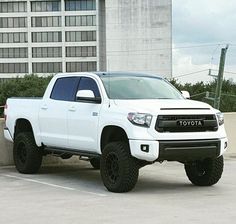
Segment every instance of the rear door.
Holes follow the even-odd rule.
[[[67,120],[68,110],[70,103],[75,100],[75,94],[79,81],[79,77],[65,77],[57,79],[54,85],[50,98],[42,103],[39,114],[39,121],[41,132],[41,136],[43,144],[50,147],[68,148],[68,144],[67,131],[68,133],[67,124]]]
[[[69,102],[68,119],[68,135],[69,147],[73,149],[91,151],[95,152],[99,149],[97,149],[98,127],[98,121],[99,115],[101,108],[101,103],[89,102],[85,100],[85,101],[80,100],[79,102]],[[91,90],[94,94],[95,97],[101,97],[98,85],[95,79],[88,77],[81,77],[77,91],[78,90]]]

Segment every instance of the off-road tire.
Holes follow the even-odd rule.
[[[185,166],[185,170],[188,178],[194,185],[201,186],[209,186],[213,185],[217,183],[221,177],[223,171],[224,161],[223,156],[221,156],[215,159],[206,159],[203,161],[197,161],[191,164],[186,164]]]
[[[109,191],[119,193],[123,192],[127,192],[133,189],[137,182],[139,173],[139,169],[136,158],[132,157],[130,153],[128,144],[124,142],[113,142],[106,145],[103,151],[101,158],[101,165],[100,169],[101,175],[104,185]]]
[[[17,135],[14,142],[13,151],[13,155],[14,161],[16,168],[20,173],[29,174],[33,174],[38,172],[40,168],[42,161],[42,154],[36,144],[34,138],[33,134],[30,132],[22,132]]]
[[[91,158],[90,160],[90,164],[91,164],[93,168],[99,170],[100,168],[100,158]]]

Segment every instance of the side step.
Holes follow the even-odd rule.
[[[48,152],[49,153],[62,155],[63,154],[68,154],[80,156],[81,161],[82,160],[87,160],[83,157],[92,158],[100,158],[101,155],[97,153],[91,152],[80,150],[68,149],[56,148],[46,147],[45,145],[44,151]]]

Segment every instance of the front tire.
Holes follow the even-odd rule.
[[[223,170],[224,163],[223,156],[221,156],[215,159],[206,159],[203,161],[197,161],[191,164],[185,164],[185,170],[189,180],[195,185],[200,186],[211,186],[217,183],[221,177]]]
[[[17,170],[21,173],[28,174],[32,174],[37,173],[41,166],[42,160],[42,154],[36,144],[34,138],[33,134],[30,132],[22,132],[17,135],[14,142],[13,151],[13,156],[15,165]]]
[[[119,193],[123,192],[127,192],[133,189],[136,184],[138,179],[139,171],[138,165],[136,159],[131,156],[129,151],[129,147],[127,143],[123,142],[112,142],[105,146],[101,159],[101,175],[104,185],[109,191]]]

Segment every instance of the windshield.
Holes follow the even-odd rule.
[[[165,80],[157,77],[131,76],[102,76],[101,78],[104,84],[107,94],[110,99],[183,99],[182,95],[169,83]]]

